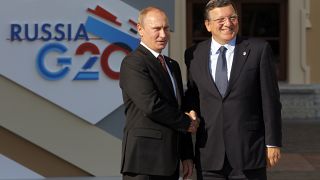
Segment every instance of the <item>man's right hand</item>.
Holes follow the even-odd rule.
[[[197,116],[196,112],[193,110],[191,110],[188,114],[186,111],[186,113],[189,117],[191,121],[190,125],[187,131],[192,133],[196,133],[198,126],[199,128],[200,121],[198,117]]]

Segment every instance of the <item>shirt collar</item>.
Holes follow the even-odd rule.
[[[141,41],[140,44],[150,51],[156,58],[161,54],[149,48],[146,44]]]
[[[229,42],[229,43],[222,45],[220,44],[212,38],[211,45],[211,54],[214,53],[214,54],[217,53],[218,49],[222,46],[225,46],[228,50],[229,51],[231,52],[234,51],[235,46],[236,42],[236,37],[234,38],[230,41]]]

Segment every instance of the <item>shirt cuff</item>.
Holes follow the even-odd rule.
[[[266,147],[277,147],[279,146],[270,145],[266,145]]]

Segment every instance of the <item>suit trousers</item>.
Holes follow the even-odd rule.
[[[250,170],[237,170],[232,168],[229,162],[227,157],[225,156],[224,164],[222,169],[220,170],[206,171],[202,171],[201,169],[197,169],[197,180],[267,180],[266,169],[267,168],[262,168]]]
[[[151,175],[146,175],[131,173],[124,173],[123,176],[123,180],[178,180],[179,178],[179,168],[177,168],[177,169],[173,175],[169,176],[165,176]]]

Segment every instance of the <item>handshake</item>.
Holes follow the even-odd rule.
[[[192,133],[196,133],[197,129],[198,128],[200,123],[200,119],[197,116],[196,112],[193,110],[192,110],[188,113],[189,112],[185,112],[186,115],[188,115],[191,121],[189,128],[188,127],[187,131]]]

